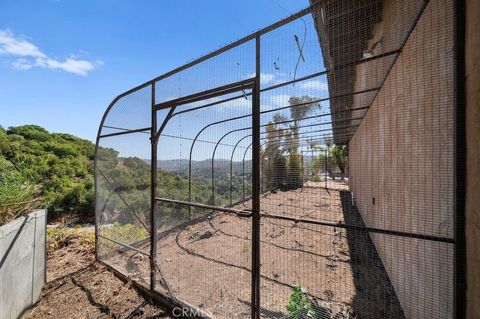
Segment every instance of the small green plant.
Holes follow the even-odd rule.
[[[295,285],[288,304],[286,306],[290,319],[304,319],[306,318],[317,319],[312,302],[310,300],[306,289],[298,285]]]

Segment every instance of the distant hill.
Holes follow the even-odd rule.
[[[175,159],[171,160],[157,160],[157,167],[164,171],[173,172],[186,176],[188,176],[189,166],[189,160],[185,159]],[[197,178],[211,178],[212,170],[212,162],[210,158],[205,160],[197,161],[192,161],[192,177]],[[214,171],[215,177],[227,177],[230,173],[230,161],[225,159],[216,159],[214,163]],[[242,174],[243,168],[243,162],[239,161],[234,161],[232,164],[232,173],[237,176]],[[246,174],[250,174],[252,165],[251,160],[246,160],[244,169]],[[146,163],[150,164],[150,160],[145,160]]]

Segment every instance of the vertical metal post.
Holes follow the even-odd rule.
[[[250,146],[250,144],[246,149],[243,156],[242,165],[242,189],[243,199],[244,201],[246,197],[245,194],[245,158],[248,150]]]
[[[314,154],[313,147],[311,147],[311,158],[310,162],[311,172],[311,178],[313,181],[314,173]]]
[[[260,37],[256,36],[256,69],[255,84],[253,89],[252,118],[252,199],[252,276],[251,315],[252,319],[260,319]]]
[[[97,149],[95,150],[94,167],[94,178],[95,204],[95,253],[95,257],[98,262],[99,260],[99,236],[98,238],[99,232],[99,221],[100,221],[97,215],[98,195],[99,194],[98,189],[97,168]],[[98,147],[98,137],[97,139],[96,148]],[[46,260],[45,261],[45,265],[47,265]],[[44,242],[47,243],[47,241]],[[45,257],[46,259],[46,254]]]
[[[301,168],[302,180],[302,184],[301,188],[303,189],[305,181],[305,177],[304,160],[304,153],[305,152],[301,151]]]
[[[218,141],[215,147],[214,151],[212,155],[211,168],[211,176],[212,194],[212,198],[211,205],[214,206],[215,206],[215,184],[214,167],[214,161],[216,148],[218,145]]]
[[[465,36],[466,32],[465,5],[465,0],[458,0],[454,2],[454,78],[455,92],[454,96],[455,100],[454,104],[455,110],[455,141],[454,160],[455,164],[454,195],[454,236],[455,240],[454,253],[454,282],[455,286],[454,299],[454,312],[456,318],[466,318],[466,248],[465,225],[465,194],[466,158],[465,97]],[[473,299],[468,302],[475,302]]]
[[[151,241],[150,262],[151,272],[150,281],[150,289],[154,292],[156,285],[156,270],[155,263],[157,251],[156,220],[155,211],[156,203],[155,196],[156,198],[157,176],[157,149],[158,141],[156,137],[157,129],[157,119],[155,107],[155,83],[153,82],[151,86],[151,138],[151,182],[150,215],[151,228],[150,237]]]
[[[328,188],[327,181],[328,174],[327,169],[327,155],[328,157],[327,152],[327,146],[325,149],[324,163],[325,162],[324,168],[325,172],[325,186],[326,190]]]
[[[328,144],[326,151],[326,165],[327,171],[326,169],[327,173],[326,183],[326,187],[328,190],[328,166],[329,150],[329,146]],[[332,179],[334,178],[332,175]]]

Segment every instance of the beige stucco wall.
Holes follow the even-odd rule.
[[[428,4],[357,131],[349,144],[351,189],[357,206],[367,226],[453,238],[454,111],[453,68],[453,0],[431,0]],[[453,314],[453,245],[423,240],[378,234],[370,234],[394,287],[407,318],[451,318]],[[382,21],[376,26],[372,39],[378,38],[383,34],[385,39],[402,27],[401,23],[387,25],[387,21],[395,19],[401,9],[408,9],[408,1],[386,1],[384,5]],[[375,67],[357,68],[356,90],[366,85],[365,81],[371,81]],[[387,51],[388,41],[379,50]]]
[[[480,318],[480,1],[476,0],[466,0],[466,7],[466,121],[467,149],[466,204],[467,276],[467,318]]]

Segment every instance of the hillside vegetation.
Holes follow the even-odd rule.
[[[91,214],[93,210],[94,189],[93,184],[93,173],[94,143],[69,134],[57,133],[50,133],[43,128],[35,125],[27,125],[5,129],[0,128],[0,224],[35,208],[48,208],[50,218],[62,212],[74,212],[78,214]]]
[[[51,133],[37,125],[25,125],[6,129],[0,128],[0,225],[35,208],[47,208],[50,220],[63,213],[72,213],[92,222],[94,214],[94,184],[93,180],[95,144],[69,134]],[[150,166],[147,160],[134,157],[122,157],[116,150],[108,148],[99,148],[100,191],[108,200],[108,206],[104,210],[113,210],[115,214],[125,215],[128,220],[132,217],[127,211],[132,209],[141,215],[149,215]],[[165,197],[188,200],[188,180],[185,172],[168,171],[158,167],[158,194]],[[192,183],[192,200],[200,202],[212,203],[211,169],[209,164],[199,173],[194,175]],[[229,202],[229,181],[226,173],[218,177],[215,185],[216,199],[215,204],[224,205]],[[162,209],[164,215],[184,215],[186,210],[170,205],[165,205]],[[242,185],[237,182],[233,188],[233,197],[236,201],[241,197]],[[247,194],[250,190],[250,182],[244,187]],[[148,216],[142,216],[144,220],[148,220]]]

